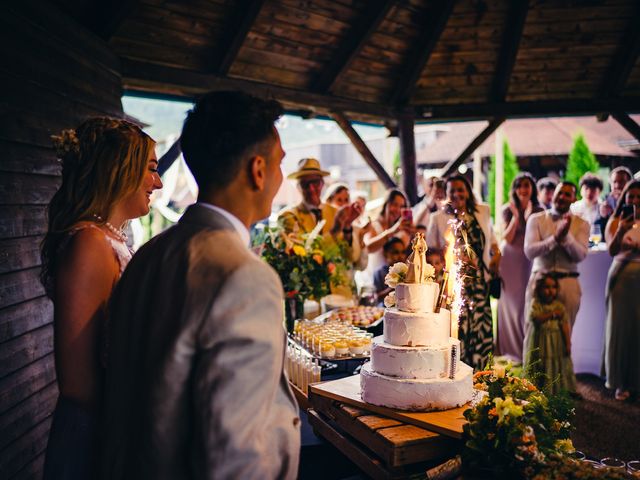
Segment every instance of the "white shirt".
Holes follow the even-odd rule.
[[[228,220],[232,225],[240,237],[244,245],[248,247],[250,246],[250,235],[249,231],[243,223],[235,216],[229,212],[217,206],[204,202],[199,202],[197,203],[216,212],[220,214]]]
[[[585,259],[588,251],[588,242],[590,227],[588,223],[580,217],[572,216],[569,232],[559,244],[554,237],[557,229],[557,223],[561,220],[561,216],[552,210],[532,214],[527,221],[524,248],[525,254],[533,263],[532,272],[545,271],[553,271],[576,272],[578,263]]]
[[[599,207],[597,202],[593,205],[588,204],[585,199],[582,199],[573,203],[572,202],[570,209],[573,214],[578,216],[582,218],[586,221],[591,225],[593,225],[597,218],[599,211]]]

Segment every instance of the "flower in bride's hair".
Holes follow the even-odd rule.
[[[64,158],[70,153],[78,154],[79,150],[79,141],[76,134],[75,130],[71,129],[66,129],[61,132],[60,135],[51,135],[57,153],[60,158]]]
[[[384,299],[384,303],[385,307],[390,308],[396,305],[396,297],[395,292],[390,292]]]

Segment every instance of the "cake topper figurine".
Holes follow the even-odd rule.
[[[407,260],[408,270],[406,277],[406,283],[426,283],[433,275],[433,267],[429,268],[426,259],[426,253],[428,248],[422,232],[417,232],[412,242],[412,252]]]

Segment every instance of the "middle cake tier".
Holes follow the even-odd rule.
[[[451,316],[449,311],[445,309],[441,309],[438,313],[415,313],[405,312],[395,308],[386,308],[384,316],[383,334],[385,342],[393,345],[404,346],[422,346],[439,345],[447,343],[451,332]]]
[[[456,355],[459,356],[460,344],[458,340],[448,337],[444,343],[430,346],[416,347],[399,346],[386,343],[382,337],[375,337],[373,341],[371,352],[371,367],[374,371],[388,376],[411,379],[431,379],[448,377],[451,372],[451,355],[452,347],[456,346]]]

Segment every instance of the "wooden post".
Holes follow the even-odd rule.
[[[495,149],[496,167],[495,184],[494,188],[495,194],[495,209],[494,213],[496,221],[496,229],[499,235],[501,232],[501,222],[498,221],[500,212],[501,212],[504,187],[504,139],[502,127],[500,127],[496,130],[495,141]]]
[[[361,155],[365,161],[374,171],[380,180],[387,189],[396,187],[395,183],[391,177],[381,165],[355,130],[349,121],[343,113],[338,111],[335,111],[330,114],[334,120],[340,127],[356,149]]]
[[[398,120],[398,131],[400,147],[400,155],[402,168],[403,188],[411,205],[415,205],[418,199],[417,190],[416,167],[416,155],[414,131],[414,118],[410,116],[401,116]]]
[[[478,201],[482,201],[482,183],[483,179],[482,166],[482,159],[478,148],[473,152],[473,190],[476,197]]]

